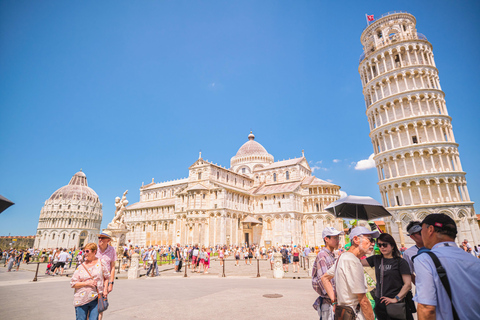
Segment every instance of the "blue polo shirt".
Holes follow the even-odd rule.
[[[477,295],[480,291],[480,260],[472,255],[457,247],[456,242],[442,242],[436,244],[431,250],[438,258],[445,269],[448,277],[452,293],[453,303],[460,319],[480,319],[480,300]],[[436,320],[452,320],[453,316],[450,299],[437,273],[434,263],[428,254],[421,254],[414,259],[414,266],[416,274],[416,295],[414,299],[417,303],[434,306],[436,307]]]

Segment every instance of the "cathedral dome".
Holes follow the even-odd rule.
[[[66,200],[83,200],[95,202],[98,202],[98,196],[95,191],[88,186],[86,175],[81,171],[79,171],[72,177],[68,185],[62,187],[57,190],[50,196],[49,200],[55,200],[59,199]]]
[[[243,144],[237,152],[235,157],[241,157],[251,155],[268,155],[268,153],[266,149],[259,143],[255,141],[254,140],[255,137],[252,132],[251,132],[248,137],[249,141]]]
[[[231,158],[231,169],[237,172],[241,169],[243,173],[251,174],[255,168],[260,168],[271,163],[273,163],[274,159],[260,143],[254,141],[255,137],[251,131],[248,137],[248,141],[241,146],[234,157]]]

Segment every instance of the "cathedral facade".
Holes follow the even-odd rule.
[[[343,221],[326,212],[324,208],[334,201],[340,198],[340,187],[313,176],[312,171],[302,151],[302,157],[275,162],[273,156],[269,154],[263,146],[255,140],[255,136],[251,132],[248,139],[231,159],[231,168],[225,168],[203,159],[200,155],[198,160],[188,168],[189,174],[187,178],[166,182],[157,183],[153,182],[140,188],[140,201],[127,207],[125,213],[125,222],[130,231],[127,235],[127,243],[141,246],[181,244],[197,244],[205,246],[258,244],[267,246],[287,244],[308,245],[323,245],[321,232],[327,225],[343,229]]]

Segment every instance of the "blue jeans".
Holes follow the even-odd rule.
[[[85,320],[87,319],[87,315],[89,315],[88,319],[91,320],[98,320],[99,313],[98,312],[98,299],[95,299],[90,302],[86,304],[81,306],[75,307],[76,319],[77,320]]]

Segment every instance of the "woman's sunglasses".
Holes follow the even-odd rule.
[[[378,247],[383,248],[381,247],[386,248],[389,246],[389,243],[377,243]]]

